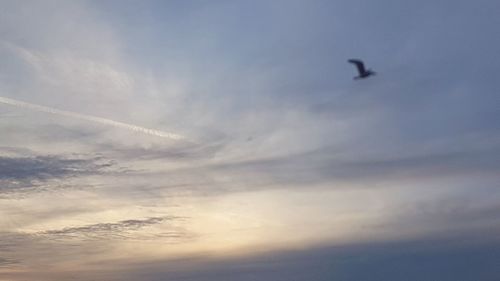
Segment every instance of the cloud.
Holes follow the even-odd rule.
[[[134,125],[103,118],[76,113],[57,109],[39,105],[28,103],[16,100],[3,97],[0,97],[0,102],[5,104],[27,109],[58,115],[63,117],[67,117],[74,118],[106,125],[138,132],[154,136],[176,140],[181,140],[185,138],[180,135],[176,134],[153,129],[150,129],[139,126]]]
[[[291,188],[310,188],[315,185],[335,188],[335,184],[339,184],[339,188],[344,189],[347,182],[353,188],[369,185],[376,187],[380,182],[396,184],[403,181],[422,179],[431,180],[481,176],[495,178],[499,171],[496,161],[499,155],[499,149],[495,146],[490,148],[480,146],[473,149],[451,149],[444,147],[435,147],[426,151],[407,151],[397,155],[390,154],[368,155],[357,155],[353,153],[341,151],[334,147],[328,147],[311,151],[283,156],[257,158],[252,160],[211,162],[202,162],[198,165],[166,171],[162,171],[163,175],[171,177],[185,175],[192,175],[192,180],[197,175],[205,175],[209,178],[224,177],[228,179],[226,184],[234,186],[238,190],[244,186],[250,190],[272,188],[281,188],[284,184]],[[218,182],[219,187],[225,186],[225,182]]]
[[[17,268],[27,272],[32,271],[26,269],[47,266],[52,268],[61,267],[65,264],[69,266],[88,264],[90,261],[102,258],[108,253],[119,252],[121,247],[129,247],[138,243],[162,243],[162,245],[170,245],[186,243],[195,239],[195,235],[181,226],[186,218],[171,216],[153,217],[141,219],[128,219],[115,222],[90,224],[79,226],[67,227],[60,229],[49,229],[41,231],[20,231],[0,232],[0,271],[0,278],[2,274],[1,267],[10,268]],[[82,260],[67,259],[68,256],[77,257]]]
[[[15,265],[19,263],[18,261],[6,258],[4,258],[0,257],[0,267],[5,267]]]
[[[98,156],[89,157],[63,156],[50,155],[42,156],[30,156],[14,155],[12,156],[0,156],[0,182],[2,185],[0,192],[5,194],[34,191],[33,188],[43,190],[51,187],[56,188],[64,185],[61,181],[71,178],[108,173],[112,171],[117,172],[115,168],[115,163]],[[2,147],[2,151],[8,151],[6,150]]]
[[[34,157],[20,157],[16,158],[6,157],[0,157],[0,164],[1,170],[0,179],[7,179],[21,180],[30,179],[38,179],[55,178],[85,174],[91,174],[113,165],[109,163],[104,163],[98,164],[95,159],[88,160],[84,159],[72,159],[62,158],[55,156],[36,156]]]
[[[494,37],[500,7],[495,1],[422,1],[404,4],[391,1],[277,1],[247,2],[216,1],[209,4],[151,1],[138,4],[126,1],[86,1],[2,2],[0,33],[0,86],[2,146],[0,157],[0,213],[0,243],[2,268],[15,268],[10,260],[26,266],[26,276],[11,274],[4,279],[41,280],[89,279],[91,268],[99,267],[95,280],[118,279],[121,258],[135,261],[127,280],[199,280],[310,279],[370,280],[384,277],[451,280],[494,276],[497,241],[488,234],[498,223],[498,159],[500,155],[499,88],[495,78],[500,62],[500,40]],[[371,79],[353,82],[354,71],[345,59],[359,56],[379,74]],[[198,142],[174,142],[150,136],[172,131]],[[319,249],[312,246],[341,244],[344,233],[353,247]],[[198,253],[175,261],[174,248]],[[245,257],[218,259],[228,248]],[[250,257],[261,242],[272,252]],[[377,240],[392,241],[405,238],[427,241],[375,244]],[[459,243],[485,237],[481,246]],[[456,241],[436,250],[437,241]],[[298,252],[283,251],[279,248],[303,248]],[[61,276],[77,267],[76,276]],[[308,241],[294,242],[299,235]],[[488,258],[488,245],[495,249]],[[202,257],[208,247],[211,257]],[[22,196],[11,196],[13,192],[24,192]],[[181,268],[168,269],[173,262]],[[181,225],[181,217],[190,217]]]
[[[182,229],[173,227],[168,231],[163,230],[158,233],[147,233],[149,232],[141,233],[140,231],[145,228],[175,220],[181,220],[184,218],[172,217],[152,217],[144,219],[130,219],[112,223],[102,223],[73,227],[68,227],[57,230],[47,230],[36,234],[48,239],[63,240],[73,240],[82,242],[88,240],[121,240],[125,239],[140,240],[149,240],[161,238],[162,239],[169,239],[170,243],[179,242],[192,238]]]

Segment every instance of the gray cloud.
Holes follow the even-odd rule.
[[[43,190],[43,186],[62,187],[66,185],[62,180],[71,178],[115,172],[119,171],[114,162],[99,156],[92,155],[88,156],[76,155],[76,154],[64,156],[60,155],[34,155],[33,151],[19,149],[14,147],[6,148],[1,149],[5,156],[0,156],[0,182],[2,185],[0,191],[4,193],[27,191],[37,187]]]
[[[71,159],[54,156],[36,156],[32,157],[0,157],[0,179],[9,180],[21,180],[57,178],[69,176],[72,176],[95,173],[111,166],[111,163],[99,163],[96,162],[102,159],[93,159],[89,160],[83,159]]]
[[[49,230],[37,233],[37,235],[51,239],[59,240],[60,239],[67,240],[67,239],[79,241],[90,240],[101,240],[126,239],[139,240],[164,238],[168,238],[172,242],[182,242],[192,237],[183,229],[179,227],[172,227],[167,231],[163,230],[161,233],[147,234],[148,233],[142,234],[139,232],[141,229],[156,225],[164,224],[173,221],[183,220],[183,218],[175,217],[151,217],[144,219],[135,219],[125,220],[113,223],[102,223],[73,227],[69,227],[57,230]]]
[[[19,263],[18,261],[6,258],[4,258],[0,257],[0,267],[6,267],[18,264]]]

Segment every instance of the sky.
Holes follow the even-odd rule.
[[[170,280],[315,280],[498,280],[500,276],[500,88],[497,76],[500,72],[499,1],[431,0],[416,1],[316,0],[112,1],[0,0],[0,255],[0,281],[99,280],[151,281]],[[346,61],[351,58],[360,58],[378,74],[367,79],[353,80],[357,70]]]

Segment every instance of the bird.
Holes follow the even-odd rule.
[[[357,59],[349,59],[348,62],[353,64],[356,65],[359,75],[359,76],[354,77],[355,80],[360,79],[366,78],[368,77],[376,74],[377,73],[369,69],[365,69],[364,63],[361,60]]]

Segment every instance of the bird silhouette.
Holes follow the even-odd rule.
[[[359,76],[354,77],[355,80],[360,79],[366,78],[368,77],[376,74],[377,73],[369,69],[365,69],[364,63],[361,60],[357,59],[349,59],[348,62],[354,64],[357,68],[359,75]]]

